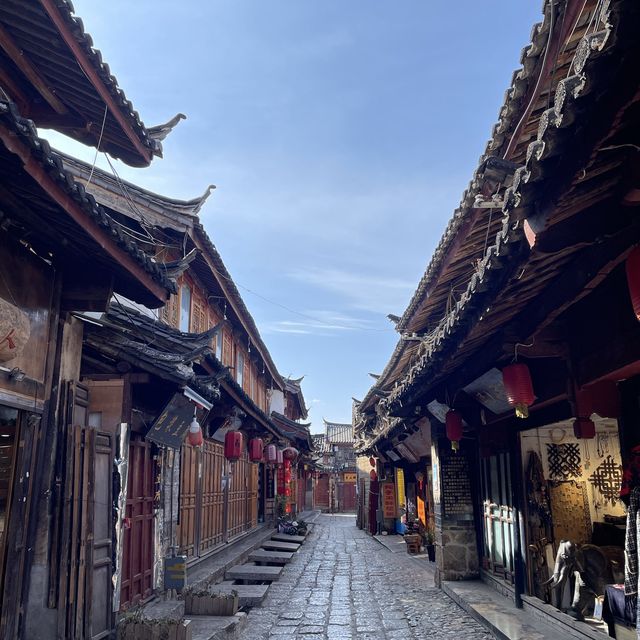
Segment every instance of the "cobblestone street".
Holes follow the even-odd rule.
[[[273,583],[262,605],[250,611],[241,640],[265,640],[269,638],[297,638],[337,640],[413,640],[426,639],[489,640],[494,637],[433,585],[433,573],[407,555],[390,552],[369,536],[356,528],[354,516],[336,515],[323,515],[318,518],[310,535],[278,581]]]

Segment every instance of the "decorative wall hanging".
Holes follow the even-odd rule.
[[[21,353],[30,336],[31,327],[29,319],[26,313],[13,304],[0,297],[0,362],[5,362],[14,359]]]
[[[586,483],[584,482],[567,481],[555,483],[550,489],[551,507],[552,506],[554,539],[556,543],[562,540],[570,540],[578,545],[590,542],[592,533],[590,513]]]
[[[612,456],[608,455],[605,458],[590,477],[590,481],[593,487],[599,491],[607,502],[614,504],[619,497],[622,480],[622,468],[620,464],[616,463]]]
[[[550,479],[557,480],[567,480],[580,477],[582,472],[581,465],[580,449],[578,443],[565,443],[563,444],[547,444],[547,455]]]

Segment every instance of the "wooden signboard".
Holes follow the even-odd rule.
[[[386,482],[381,484],[382,495],[383,517],[392,519],[396,518],[396,502],[395,487],[394,483]]]
[[[356,481],[356,473],[350,472],[346,472],[343,474],[343,478],[344,482],[351,483],[355,483]]]
[[[425,526],[427,525],[426,516],[425,501],[421,498],[417,496],[417,509],[418,517],[421,523]]]
[[[180,449],[190,424],[194,416],[194,409],[195,405],[181,393],[176,393],[152,426],[146,435],[146,439],[161,445],[176,449]]]
[[[177,556],[175,557],[165,558],[164,586],[165,590],[173,589],[180,590],[186,586],[187,575],[186,566],[186,556]]]

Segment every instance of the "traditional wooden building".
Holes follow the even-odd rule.
[[[90,123],[104,120],[103,144],[131,164],[147,164],[160,149],[128,103],[77,19],[70,14],[67,2],[35,2],[4,2],[0,8],[0,262],[1,351],[0,402],[2,446],[0,457],[0,583],[2,593],[0,635],[7,638],[104,637],[111,629],[111,530],[104,528],[103,491],[110,491],[112,462],[117,442],[117,432],[96,430],[90,423],[91,397],[80,381],[83,326],[72,312],[105,310],[114,292],[153,309],[162,306],[175,286],[165,272],[131,239],[65,169],[59,157],[37,133],[34,123],[56,128],[86,142],[97,143],[100,131]]]
[[[315,501],[317,508],[340,512],[356,510],[356,460],[354,448],[353,427],[350,423],[333,423],[323,419],[325,433],[313,436],[317,460],[315,495]]]
[[[637,34],[640,18],[637,3],[624,0],[605,2],[544,2],[544,20],[534,28],[532,43],[526,47],[485,153],[410,303],[396,325],[401,338],[381,376],[358,407],[355,423],[359,451],[376,454],[378,475],[388,477],[401,467],[407,489],[407,470],[431,477],[437,553],[437,581],[480,578],[519,606],[534,609],[568,634],[592,633],[596,623],[574,622],[590,612],[566,602],[544,582],[551,576],[561,540],[594,545],[603,555],[610,546],[624,551],[625,510],[619,496],[624,469],[631,489],[636,481],[631,469],[638,438],[638,398],[640,365],[638,311],[638,179],[640,56]],[[620,582],[620,575],[609,574],[609,582]],[[564,619],[556,607],[572,615]]]
[[[281,394],[275,390],[271,395],[271,418],[282,433],[288,437],[291,444],[300,452],[293,466],[295,470],[294,477],[290,487],[290,496],[288,496],[289,512],[294,514],[314,509],[313,496],[313,445],[310,433],[310,423],[303,423],[299,421],[308,418],[308,413],[301,387],[302,378],[297,379],[285,378],[285,391]]]

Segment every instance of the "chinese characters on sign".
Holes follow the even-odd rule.
[[[180,449],[189,426],[194,416],[194,409],[195,405],[188,400],[182,393],[176,393],[166,406],[158,418],[154,423],[146,435],[146,439],[154,442],[159,445],[163,445],[175,449]]]
[[[396,505],[395,484],[387,482],[381,484],[382,492],[383,518],[396,518]]]
[[[466,456],[460,453],[454,455],[450,455],[442,459],[442,500],[444,512],[447,516],[456,515],[465,515],[472,509],[471,504],[471,494],[469,465]]]

